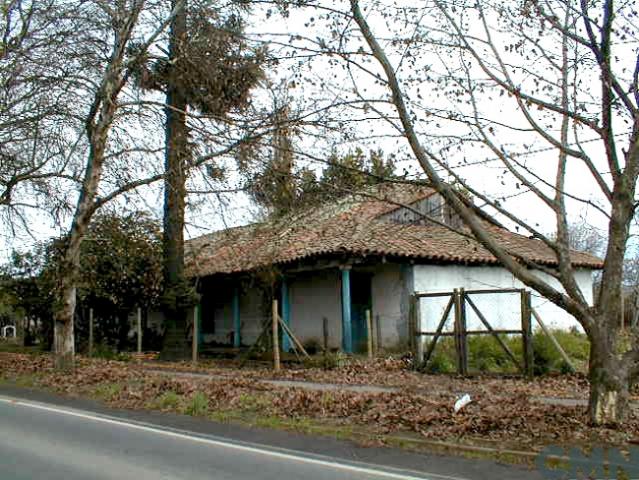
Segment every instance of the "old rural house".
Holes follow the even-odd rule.
[[[508,272],[497,264],[495,258],[475,241],[442,225],[424,220],[416,211],[424,213],[444,224],[461,227],[459,220],[432,189],[422,185],[404,184],[386,184],[359,195],[354,195],[273,221],[224,230],[190,240],[187,244],[187,271],[196,280],[203,299],[200,308],[201,341],[211,344],[240,346],[254,343],[270,313],[271,298],[278,298],[282,317],[302,341],[321,340],[323,319],[328,319],[330,346],[350,352],[361,349],[366,337],[365,310],[370,309],[379,327],[378,337],[382,347],[393,348],[406,344],[408,337],[409,299],[414,292],[443,292],[462,287],[468,289],[521,288],[521,284]],[[548,266],[554,263],[552,252],[539,241],[513,233],[486,217],[492,230],[512,252]],[[575,252],[573,258],[578,274],[578,283],[587,298],[592,298],[592,272],[602,266],[600,260],[588,254]],[[576,324],[572,317],[536,295],[532,304],[552,325],[564,327]],[[493,299],[481,307],[507,320],[510,300],[504,297]],[[421,309],[421,328],[427,328],[442,306],[434,304]],[[289,347],[285,337],[283,348]]]

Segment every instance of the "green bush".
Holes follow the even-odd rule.
[[[503,348],[491,334],[468,336],[469,372],[517,373],[517,368]],[[569,367],[558,352],[550,338],[540,330],[534,332],[533,339],[534,373],[540,375],[553,372],[566,373],[570,371]],[[589,354],[589,343],[586,335],[574,329],[569,330],[552,330],[553,334],[570,358],[578,365],[587,363]],[[440,338],[425,370],[430,373],[453,373],[457,371],[454,339],[450,337]],[[523,362],[523,344],[521,335],[500,335],[501,340],[506,344],[518,361]],[[428,349],[428,342],[423,348]]]
[[[209,401],[207,397],[204,393],[200,392],[196,392],[191,398],[189,402],[186,406],[184,411],[187,415],[196,416],[204,416],[208,413],[209,405]]]
[[[545,374],[551,372],[558,372],[565,373],[570,371],[569,367],[555,347],[551,339],[540,330],[533,333],[533,341],[534,363],[535,374]],[[589,355],[589,343],[586,335],[574,329],[568,331],[556,329],[551,332],[570,358],[577,363],[587,363]]]
[[[131,360],[131,356],[127,353],[123,352],[119,352],[113,347],[104,343],[99,343],[94,346],[92,356],[94,358],[99,358],[107,360],[127,361]]]
[[[428,363],[425,367],[425,371],[429,373],[453,373],[457,371],[454,339],[447,337],[439,339]],[[433,340],[431,339],[424,344],[425,353],[428,348],[429,342]]]
[[[151,402],[151,408],[159,409],[164,410],[174,410],[178,408],[180,404],[181,399],[179,395],[175,392],[171,391],[166,391],[161,395]]]

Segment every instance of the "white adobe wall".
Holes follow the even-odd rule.
[[[322,270],[303,274],[299,274],[289,280],[290,322],[293,333],[303,342],[313,339],[321,345],[323,341],[323,318],[326,317],[328,321],[329,341],[329,348],[341,348],[342,336],[341,313],[341,287],[340,272],[336,270]]]
[[[337,348],[341,347],[342,334],[341,321],[341,290],[339,270],[324,270],[295,276],[289,279],[289,294],[291,326],[294,334],[303,342],[314,338],[321,345],[323,334],[322,327],[323,317],[328,318],[329,332],[329,346]],[[260,334],[262,322],[265,316],[261,290],[253,287],[241,292],[240,299],[240,317],[242,328],[242,344],[251,345]],[[203,322],[215,322],[215,334],[204,334],[204,342],[216,341],[222,343],[229,343],[230,334],[234,329],[232,306],[232,293],[226,293],[224,303],[212,312],[213,319],[202,318]],[[266,315],[270,317],[270,310]]]
[[[504,268],[495,266],[431,265],[415,265],[414,269],[414,289],[419,292],[444,292],[451,291],[455,288],[475,289],[512,288],[524,288],[523,284]],[[498,328],[516,329],[521,327],[518,321],[520,313],[520,297],[516,294],[500,294],[498,295],[475,295],[471,297],[493,327]],[[578,322],[569,314],[533,291],[532,296],[532,305],[546,323],[552,327],[566,329],[576,325],[580,329]],[[446,305],[447,298],[427,298],[420,301],[422,330],[434,331]],[[580,268],[576,273],[577,282],[588,302],[592,305],[592,271]],[[468,328],[485,329],[471,308],[467,307]],[[541,277],[555,287],[560,288],[558,282],[545,274],[539,273]]]
[[[261,327],[264,316],[263,310],[261,290],[253,287],[241,293],[239,302],[240,312],[242,343],[245,345],[254,343],[261,331]],[[205,334],[203,340],[207,342],[215,341],[221,343],[230,343],[230,334],[234,329],[232,306],[232,292],[226,292],[224,304],[217,307],[213,312],[209,313],[213,318],[202,318],[202,322],[214,322],[215,326],[215,334]]]
[[[374,270],[371,287],[372,291],[372,315],[377,325],[377,317],[379,317],[379,323],[381,334],[381,346],[388,348],[397,347],[406,342],[408,329],[407,323],[409,303],[409,296],[412,291],[412,270],[410,266],[405,266],[390,263],[380,265]]]

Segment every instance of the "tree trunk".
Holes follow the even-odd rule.
[[[74,366],[75,347],[74,336],[74,315],[76,303],[76,297],[75,276],[63,273],[62,276],[58,299],[60,303],[58,308],[54,312],[54,349],[55,355],[54,366],[57,370],[66,371],[73,370]]]
[[[622,423],[626,418],[629,396],[629,376],[627,366],[622,364],[614,352],[614,347],[608,342],[599,339],[591,341],[591,347],[589,367],[590,393],[588,409],[589,419],[593,425],[613,425]],[[611,332],[612,336],[617,332]]]
[[[128,344],[128,337],[130,330],[129,313],[127,310],[126,312],[122,311],[117,313],[118,325],[118,342],[117,346],[118,352],[122,352],[127,350]]]
[[[177,65],[181,63],[182,46],[186,39],[186,1],[176,14],[171,23],[169,42],[170,71],[166,98],[166,134],[163,236],[163,262],[164,294],[163,309],[165,325],[165,334],[161,357],[168,360],[185,359],[189,357],[190,352],[187,340],[186,318],[188,305],[187,284],[184,274],[184,217],[186,190],[186,162],[189,156],[188,143],[188,129],[186,123],[187,102],[182,91],[180,78],[181,70]],[[172,0],[172,8],[176,8],[176,0]]]

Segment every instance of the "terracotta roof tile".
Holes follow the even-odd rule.
[[[379,219],[380,215],[398,208],[398,204],[410,204],[435,193],[432,189],[420,185],[390,184],[376,188],[374,199],[372,193],[349,196],[334,203],[299,212],[271,222],[256,224],[219,231],[190,240],[186,243],[188,275],[197,276],[245,271],[273,264],[280,264],[309,257],[342,253],[357,255],[382,255],[426,261],[472,264],[497,264],[495,257],[476,241],[442,226],[395,223]],[[517,234],[491,224],[490,229],[513,254],[541,264],[552,265],[556,262],[552,251],[540,241]],[[572,258],[575,265],[594,269],[603,267],[601,260],[587,253],[573,252]]]

